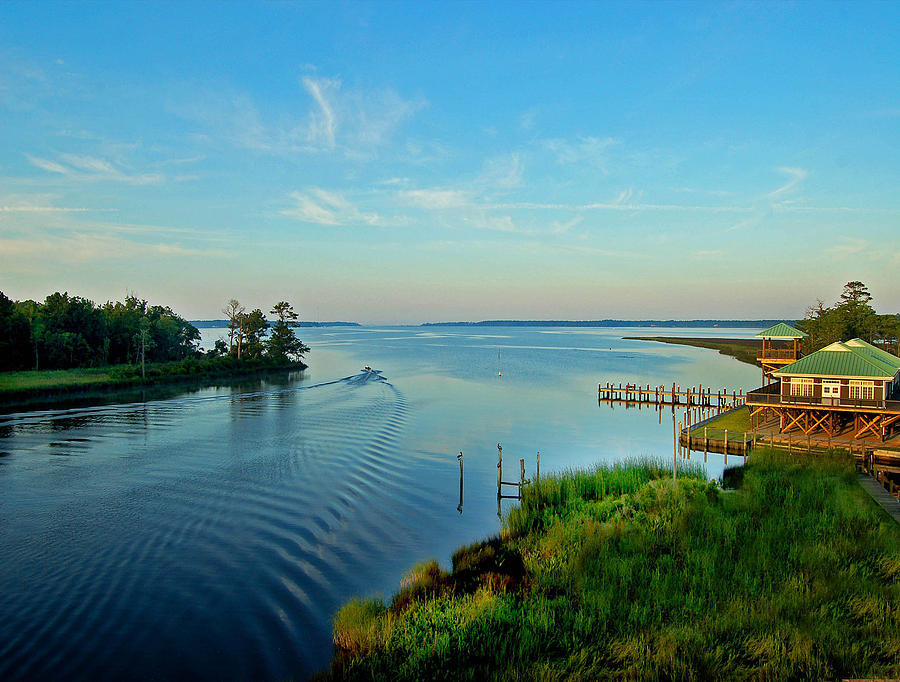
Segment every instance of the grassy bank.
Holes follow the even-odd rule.
[[[65,370],[0,372],[0,408],[7,409],[52,404],[57,401],[75,398],[88,398],[102,396],[107,393],[148,386],[236,379],[277,371],[295,371],[307,367],[302,363],[274,363],[269,361],[239,360],[228,357],[207,359],[188,359],[176,362],[148,364],[145,369],[146,377],[142,378],[140,365],[121,365],[93,368],[81,368]]]
[[[852,464],[836,455],[811,459],[757,450],[736,492],[723,492],[696,472],[672,484],[668,471],[649,465],[621,467],[546,479],[527,488],[521,506],[508,514],[501,536],[457,551],[450,572],[432,562],[415,568],[389,604],[376,600],[352,600],[335,617],[334,637],[341,650],[322,679],[821,679],[900,676],[900,528],[860,489]]]
[[[624,337],[625,339],[651,341],[680,345],[684,345],[717,350],[721,354],[729,356],[751,365],[757,365],[756,356],[762,348],[760,339],[730,339],[708,338],[662,337]]]
[[[730,433],[741,434],[751,431],[750,410],[743,406],[738,408],[724,413],[711,419],[703,425],[692,428],[691,433],[702,435],[704,428],[706,428],[711,437],[714,433],[723,432],[727,429]]]

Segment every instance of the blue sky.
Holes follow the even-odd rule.
[[[401,322],[506,318],[548,319],[747,317],[798,317],[818,298],[833,302],[849,279],[867,282],[880,312],[900,311],[900,87],[900,3],[601,3],[529,2],[237,3],[20,3],[0,2],[0,289],[14,299],[39,298],[60,289],[105,302],[132,292],[193,318],[217,317],[227,298],[267,310],[276,300],[291,300],[303,318]]]

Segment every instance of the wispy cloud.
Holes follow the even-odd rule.
[[[111,212],[116,211],[119,209],[109,208],[66,207],[30,205],[0,205],[0,212],[7,213],[62,213],[85,212]]]
[[[612,203],[619,205],[624,205],[630,202],[632,198],[634,193],[633,188],[627,188],[619,193]]]
[[[477,229],[495,231],[508,233],[519,232],[511,216],[507,215],[493,216],[482,213],[476,213],[472,215],[464,217],[463,221],[467,224]]]
[[[309,113],[308,140],[312,145],[320,145],[329,149],[334,148],[337,124],[332,101],[340,87],[340,81],[332,79],[304,77],[301,82],[318,107]]]
[[[506,203],[497,203],[490,206],[496,209],[546,210],[585,211],[652,211],[693,212],[726,213],[740,213],[752,211],[754,207],[744,206],[721,206],[666,204],[658,204],[643,202],[617,201],[623,195],[620,193],[614,200],[606,202],[599,202],[578,204],[526,202]]]
[[[860,253],[869,247],[870,243],[868,240],[856,238],[846,238],[843,243],[835,245],[825,250],[826,253],[835,258],[846,257]]]
[[[116,260],[143,259],[156,255],[163,257],[230,258],[236,256],[236,252],[217,249],[193,248],[171,243],[153,242],[139,242],[121,238],[113,234],[83,233],[64,235],[43,235],[32,238],[0,238],[0,255],[12,259],[24,259],[17,263],[16,271],[26,271],[36,263],[57,262],[61,263],[84,262],[99,262]]]
[[[674,192],[696,194],[703,194],[711,196],[719,197],[732,196],[733,192],[725,190],[697,189],[696,188],[686,187],[673,187],[670,189]]]
[[[570,232],[571,229],[583,222],[583,216],[579,215],[565,222],[553,221],[551,226],[553,234],[564,234]]]
[[[397,200],[413,207],[446,214],[448,226],[460,225],[482,230],[505,232],[521,232],[510,215],[497,213],[491,204],[477,201],[474,191],[451,188],[431,188],[427,189],[405,190],[396,193]]]
[[[198,121],[209,129],[207,136],[208,144],[215,144],[223,139],[233,145],[269,154],[285,155],[338,153],[350,158],[370,158],[391,141],[401,126],[428,104],[422,97],[406,98],[390,88],[366,90],[345,87],[340,79],[307,75],[300,78],[299,85],[308,96],[309,105],[305,111],[276,112],[264,111],[246,94],[209,92],[199,98],[194,92],[184,98],[184,103],[172,106],[178,115]]]
[[[292,192],[289,196],[294,203],[292,207],[282,210],[281,214],[300,221],[322,225],[336,226],[354,224],[360,224],[376,226],[385,224],[384,220],[376,213],[362,212],[341,194],[314,187],[305,190]]]
[[[530,109],[519,116],[519,127],[521,130],[528,131],[533,129],[537,121],[537,113],[535,109]]]
[[[768,198],[779,198],[789,193],[808,176],[808,172],[802,168],[792,167],[782,167],[778,169],[780,172],[789,176],[789,180],[781,186],[767,195]]]
[[[609,137],[602,138],[591,136],[577,138],[573,141],[561,138],[548,139],[543,141],[543,147],[548,151],[554,154],[558,163],[564,164],[587,163],[597,168],[606,175],[607,171],[607,150],[619,142],[615,138]]]
[[[503,190],[515,188],[521,186],[524,173],[524,164],[519,154],[514,153],[506,156],[489,159],[485,164],[484,170],[476,182],[486,190],[499,189]]]
[[[60,154],[57,160],[52,160],[25,154],[32,165],[46,171],[62,175],[80,181],[112,181],[135,185],[159,184],[164,181],[165,176],[158,173],[130,173],[118,167],[111,162],[97,157],[69,154]]]
[[[434,188],[430,189],[405,190],[398,193],[400,199],[420,208],[435,210],[458,209],[472,206],[473,201],[470,193],[462,190],[446,188]]]

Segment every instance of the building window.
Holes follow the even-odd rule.
[[[874,400],[874,382],[869,381],[851,380],[849,383],[849,395],[851,400]]]
[[[790,396],[808,397],[812,397],[814,393],[814,380],[811,378],[803,378],[793,377],[790,382]]]

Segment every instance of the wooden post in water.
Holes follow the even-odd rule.
[[[519,496],[520,500],[522,498],[525,482],[525,462],[524,458],[520,460],[520,475]]]
[[[673,481],[677,481],[677,451],[678,441],[677,428],[675,420],[674,411],[673,412],[673,430],[675,438],[674,437],[673,452]]]
[[[708,455],[708,427],[704,426],[704,463],[708,462],[707,461]]]
[[[683,428],[683,422],[679,420],[678,425],[678,433],[677,437],[678,443],[678,454],[679,458],[683,458],[683,446],[681,440],[681,436]]]
[[[724,429],[724,454],[725,456],[724,463],[727,467],[728,445],[728,429]]]
[[[460,514],[462,513],[463,501],[463,454],[461,450],[458,455],[459,467],[459,472],[460,476],[459,483],[459,503],[457,509]]]
[[[497,488],[498,502],[501,496],[502,484],[502,447],[499,442],[497,446],[498,450],[497,479]]]
[[[540,453],[538,450],[537,454],[536,463],[536,481],[539,480],[540,474]]]

